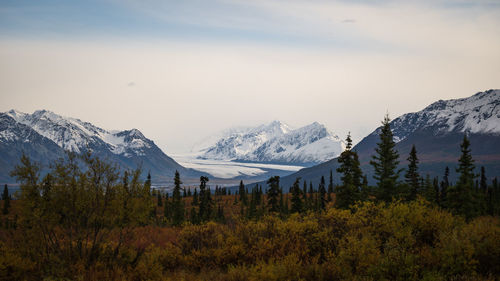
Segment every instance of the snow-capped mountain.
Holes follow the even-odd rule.
[[[417,131],[422,130],[428,130],[437,135],[445,135],[449,133],[492,134],[500,135],[500,90],[489,90],[484,92],[480,92],[470,97],[466,98],[447,100],[440,100],[430,105],[418,112],[405,114],[395,119],[391,122],[391,126],[396,142],[402,141],[408,136]],[[379,129],[371,134],[378,135]]]
[[[197,176],[201,173],[183,167],[166,155],[149,139],[136,129],[121,131],[109,131],[75,118],[64,117],[47,110],[39,110],[29,114],[13,110],[0,114],[0,154],[8,155],[9,161],[1,166],[12,168],[23,152],[36,159],[40,158],[46,164],[52,159],[56,159],[64,155],[64,151],[68,150],[79,154],[90,150],[96,155],[119,164],[124,169],[134,169],[140,165],[145,172],[151,171],[153,178],[156,174],[157,178],[168,180],[176,170],[185,176]],[[45,158],[36,156],[41,151],[45,151]]]
[[[419,168],[421,175],[428,174],[432,177],[437,176],[441,177],[447,165],[451,170],[450,178],[454,180],[456,176],[454,172],[460,153],[460,147],[464,134],[468,135],[471,145],[472,156],[475,162],[477,174],[480,167],[484,165],[488,179],[500,176],[500,90],[496,89],[478,93],[466,98],[437,101],[417,112],[405,114],[396,118],[390,123],[397,149],[400,156],[400,168],[406,168],[408,154],[414,144],[420,161]],[[298,177],[317,184],[322,175],[328,178],[330,171],[335,172],[339,164],[336,158],[316,166],[304,169],[281,179],[284,186],[291,184]],[[353,148],[358,154],[363,170],[368,176],[368,181],[372,180],[372,167],[368,164],[379,140],[380,128],[377,128]],[[334,175],[334,180],[338,180],[338,175]]]
[[[199,158],[204,159],[246,161],[271,163],[306,164],[317,163],[328,160],[340,154],[344,147],[343,142],[336,136],[327,130],[325,126],[315,122],[311,124],[297,129],[293,129],[289,126],[279,121],[273,121],[273,122],[253,128],[238,130],[232,130],[227,134],[218,140],[213,145],[201,150]]]
[[[290,127],[287,125],[279,121],[274,121],[270,123],[252,128],[230,129],[225,132],[221,138],[216,141],[216,143],[199,151],[203,153],[198,157],[202,159],[225,160],[232,160],[241,159],[259,148],[264,143],[269,140],[285,134],[290,131]]]

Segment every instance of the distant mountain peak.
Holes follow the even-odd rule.
[[[391,124],[396,141],[400,141],[404,139],[409,135],[419,130],[427,130],[436,135],[442,135],[450,133],[459,133],[500,134],[500,90],[489,90],[484,92],[480,92],[470,97],[457,99],[445,100],[440,100],[429,105],[419,112],[407,113],[393,120]]]
[[[281,121],[276,120],[269,123],[245,130],[235,131],[228,130],[229,134],[223,136],[210,145],[206,149],[201,149],[199,158],[205,159],[224,160],[251,161],[259,162],[303,164],[314,163],[325,161],[339,155],[344,147],[343,143],[338,137],[334,135],[323,125],[317,122],[314,122],[298,129],[293,129],[289,126]]]
[[[163,181],[170,180],[176,169],[185,177],[197,177],[207,174],[185,168],[163,153],[153,142],[147,138],[137,129],[121,131],[109,131],[72,117],[64,117],[48,110],[38,110],[31,114],[25,113],[15,110],[11,110],[5,113],[0,113],[0,153],[1,157],[0,162],[0,182],[9,179],[8,173],[2,166],[8,166],[4,163],[16,163],[24,152],[35,160],[47,165],[49,160],[57,159],[64,156],[64,150],[69,150],[80,154],[90,149],[96,156],[110,160],[124,168],[135,169],[141,165],[144,170],[151,171],[154,176]]]

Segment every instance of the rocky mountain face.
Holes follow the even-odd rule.
[[[240,130],[230,130],[228,134],[224,135],[214,143],[205,148],[201,149],[198,158],[204,159],[244,161],[267,163],[294,164],[309,165],[316,164],[330,159],[339,155],[344,147],[343,142],[336,136],[329,132],[325,126],[316,122],[306,126],[296,129],[292,129],[287,125],[279,121],[274,121],[270,123],[253,128]]]
[[[447,165],[450,169],[452,180],[456,178],[455,168],[460,154],[460,145],[466,133],[470,139],[472,153],[476,166],[476,172],[479,172],[480,166],[485,166],[487,178],[500,177],[500,90],[488,90],[466,98],[438,101],[417,112],[405,114],[394,119],[391,124],[397,149],[400,155],[401,168],[405,168],[407,164],[406,159],[412,146],[416,146],[420,163],[419,167],[421,175],[442,176]],[[289,186],[297,176],[317,184],[323,175],[328,180],[330,170],[334,170],[334,180],[338,180],[338,176],[335,171],[338,166],[337,159],[333,159],[312,167],[301,170],[282,179],[284,186]],[[369,162],[379,139],[380,127],[366,137],[353,148],[358,152],[363,171],[367,174],[370,182],[373,172]]]
[[[32,115],[13,110],[5,113],[0,113],[0,166],[0,182],[10,182],[14,180],[8,176],[9,172],[19,160],[20,156],[24,153],[34,160],[39,162],[46,167],[50,161],[64,156],[66,150],[79,154],[91,150],[93,154],[118,164],[121,169],[134,169],[141,166],[144,173],[150,172],[154,180],[163,181],[169,181],[177,169],[184,177],[196,177],[203,174],[194,170],[185,168],[166,155],[155,145],[153,141],[147,138],[137,129],[121,131],[108,131],[75,118],[61,116],[50,111],[44,110],[35,111]]]

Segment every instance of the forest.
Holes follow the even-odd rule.
[[[240,184],[236,190],[217,186],[212,190],[209,177],[201,177],[198,187],[183,186],[181,175],[176,171],[171,192],[152,188],[150,174],[143,182],[141,169],[120,173],[119,167],[96,157],[90,152],[80,155],[68,152],[67,157],[52,163],[50,172],[42,177],[40,165],[23,156],[11,172],[22,188],[13,199],[6,184],[2,196],[2,213],[0,217],[0,280],[496,280],[500,278],[500,188],[497,179],[488,179],[484,168],[475,167],[467,134],[460,147],[461,154],[456,167],[447,168],[439,179],[419,174],[417,148],[413,147],[408,157],[408,166],[400,170],[388,116],[382,123],[380,138],[370,164],[374,167],[376,185],[370,186],[362,170],[350,137],[346,138],[346,148],[338,158],[339,168],[322,177],[319,186],[314,186],[299,178],[289,187],[282,187],[278,176],[270,177],[265,186]],[[448,179],[450,172],[457,172],[458,181],[452,184]],[[333,185],[333,176],[340,177],[341,184]]]

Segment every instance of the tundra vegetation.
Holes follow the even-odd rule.
[[[23,156],[11,174],[17,178],[21,190],[12,201],[7,185],[3,191],[0,236],[0,279],[5,280],[495,280],[500,277],[500,188],[496,179],[489,181],[483,168],[477,176],[466,135],[460,148],[462,153],[455,171],[460,176],[454,185],[447,180],[451,169],[445,169],[442,179],[419,175],[417,148],[413,148],[408,158],[409,164],[405,171],[398,170],[398,153],[394,148],[389,119],[385,117],[378,145],[371,162],[374,167],[376,186],[369,186],[348,135],[346,149],[338,159],[340,165],[337,172],[342,184],[334,185],[332,179],[334,171],[330,171],[328,187],[323,176],[318,187],[299,179],[290,187],[282,188],[279,177],[270,177],[266,186],[241,184],[233,191],[217,186],[212,191],[208,177],[201,177],[199,187],[182,186],[182,175],[175,173],[173,187],[170,193],[151,188],[151,176],[142,182],[140,170],[120,172],[117,167],[89,154],[79,156],[69,153],[66,158],[53,163],[50,172],[42,177],[40,165]]]

